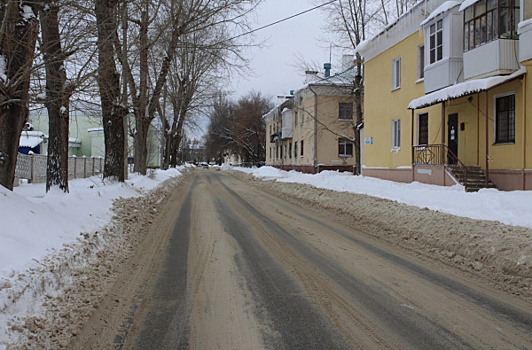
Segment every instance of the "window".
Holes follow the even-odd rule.
[[[303,156],[304,154],[304,140],[301,140],[300,145],[301,143],[301,151],[300,155]]]
[[[353,120],[353,103],[339,103],[339,120]]]
[[[294,125],[297,125],[298,123],[298,113],[297,109],[294,113]]]
[[[401,144],[400,137],[401,128],[400,125],[400,119],[394,119],[396,120],[392,120],[392,126],[391,145],[392,149],[399,149]]]
[[[342,138],[338,140],[338,149],[339,157],[352,157],[353,155],[353,142],[350,141],[344,138]]]
[[[289,152],[288,152],[290,160],[292,157],[292,142],[290,142],[289,145]]]
[[[420,114],[418,117],[418,145],[427,145],[428,143],[428,113],[423,113],[425,114]]]
[[[429,47],[430,45],[429,52],[429,60],[430,64],[437,62],[443,58],[443,24],[442,20],[438,20],[438,21],[430,26],[429,31]]]
[[[297,158],[298,146],[298,142],[296,142],[298,141],[294,142],[294,158]]]
[[[423,44],[418,46],[417,68],[417,79],[419,80],[424,78],[425,58],[425,49]]]
[[[392,65],[392,90],[394,90],[400,88],[401,84],[401,59],[402,58],[398,57],[393,60]]]
[[[468,7],[464,11],[464,51],[470,50],[490,42],[501,38],[510,39],[518,39],[517,32],[517,28],[519,21],[519,15],[520,11],[519,0],[480,0],[474,4]]]
[[[496,125],[495,129],[495,143],[507,143],[515,141],[515,97],[514,93],[509,95],[496,98],[495,107],[495,121]]]

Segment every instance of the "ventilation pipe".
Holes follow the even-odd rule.
[[[332,68],[331,63],[324,63],[324,67],[325,73],[324,72],[325,78],[329,78],[330,76],[331,66]]]

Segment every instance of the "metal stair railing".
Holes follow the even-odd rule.
[[[442,165],[448,168],[451,164],[457,166],[459,170],[463,172],[464,176],[463,183],[466,192],[468,188],[469,171],[467,166],[450,150],[446,144],[431,144],[427,145],[417,145],[413,146],[413,165]]]

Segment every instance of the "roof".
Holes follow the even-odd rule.
[[[305,88],[311,85],[316,86],[314,85],[327,86],[348,86],[352,85],[356,74],[356,67],[352,67],[344,71],[330,76],[326,78],[319,78],[318,80],[307,83],[304,88]]]
[[[388,25],[376,35],[360,43],[355,50],[368,62],[378,55],[399,43],[411,35],[419,31],[419,26],[426,18],[427,14],[432,13],[439,8],[446,0],[420,0],[416,3],[392,23]]]
[[[23,147],[34,148],[41,144],[43,142],[43,138],[35,136],[28,136],[22,135],[20,138],[19,143],[19,147]]]
[[[482,91],[485,91],[497,86],[514,79],[526,73],[526,68],[524,67],[509,75],[489,77],[489,78],[478,79],[462,82],[434,92],[418,98],[411,101],[407,109],[415,109],[424,108],[441,102],[458,98]]]
[[[479,1],[481,0],[465,0],[460,7],[459,11],[463,11],[464,9],[473,5]]]
[[[441,14],[443,14],[457,6],[462,2],[456,1],[447,1],[441,5],[433,11],[431,13],[423,22],[421,22],[420,26],[424,25],[436,17]]]

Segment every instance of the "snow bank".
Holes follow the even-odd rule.
[[[316,187],[339,191],[363,194],[395,201],[406,204],[479,220],[492,220],[511,225],[532,228],[532,217],[529,206],[532,201],[532,191],[519,191],[505,192],[492,189],[483,189],[476,193],[465,192],[462,186],[458,185],[450,187],[422,184],[417,182],[411,183],[399,183],[380,179],[330,171],[325,171],[315,175],[301,173],[293,171],[287,172],[271,167],[262,167],[260,168],[234,168],[241,171],[249,173],[258,178],[283,182],[310,184]]]
[[[107,244],[105,234],[89,234],[103,229],[110,221],[113,214],[110,209],[115,199],[137,197],[145,194],[163,181],[182,174],[177,168],[164,171],[150,171],[147,177],[131,173],[129,179],[124,183],[102,181],[101,177],[94,177],[69,181],[69,194],[54,188],[46,194],[45,184],[34,184],[22,183],[11,192],[0,185],[0,348],[4,350],[8,335],[7,328],[13,319],[23,319],[26,315],[36,313],[38,303],[52,290],[61,289],[60,284],[69,282],[64,280],[66,275],[56,270],[69,268],[63,264],[87,264],[85,260]],[[95,252],[79,251],[88,249],[86,244],[81,244],[80,240],[89,242]],[[81,260],[74,263],[72,259]]]

